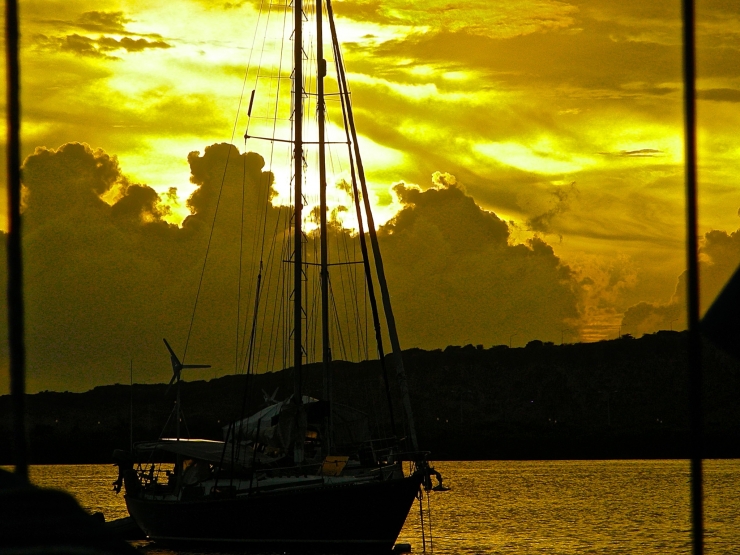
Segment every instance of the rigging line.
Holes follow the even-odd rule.
[[[368,331],[367,308],[367,289],[363,279],[362,304],[362,314],[358,314],[359,325],[360,333],[358,333],[358,340],[360,356],[360,360],[368,359],[368,339],[367,335]],[[357,239],[353,243],[353,257],[356,257],[357,253]],[[357,268],[353,268],[355,282],[357,283],[358,277],[358,273]]]
[[[264,217],[262,220],[262,231],[261,242],[258,236],[259,232],[257,228],[257,219],[255,219],[255,242],[253,245],[253,261],[256,255],[257,243],[260,243],[260,266],[264,261],[264,247],[267,234],[266,230],[267,226],[267,219],[271,204],[270,191],[274,183],[274,173],[272,170],[274,160],[275,146],[273,142],[270,147],[268,182],[265,191],[265,202],[260,204],[265,208]],[[286,40],[280,40],[280,53],[277,71],[277,80],[273,118],[273,136],[276,131],[278,109],[279,103],[281,81],[280,76],[282,72],[285,44]],[[282,36],[285,36],[287,16],[287,11],[283,9],[282,32]],[[272,269],[274,265],[272,262],[268,262],[268,282],[271,282]],[[259,361],[261,354],[262,339],[257,349],[257,360]],[[278,211],[276,222],[276,229],[279,224],[282,211]],[[263,318],[262,337],[264,333],[264,322],[266,315]],[[274,232],[272,245],[274,246]],[[269,360],[269,348],[268,350],[268,362]],[[258,83],[255,82],[255,89]],[[251,341],[255,341],[253,336]],[[262,173],[259,178],[262,179]],[[246,326],[244,331],[246,335]],[[274,80],[271,78],[270,83]]]
[[[315,308],[320,305],[317,301],[321,295],[321,287],[320,280],[314,280],[313,290],[314,290],[310,316],[311,316],[311,353],[314,353],[314,357],[311,361],[316,361],[315,354],[317,352],[316,345],[318,335],[317,331],[318,327],[320,312]],[[314,240],[314,256],[316,253],[316,245]]]
[[[277,80],[275,99],[272,135],[274,137],[277,131],[277,125],[279,109],[279,102],[282,79]],[[277,73],[278,71],[278,78],[282,73],[286,40],[280,40],[280,53]],[[283,25],[281,37],[285,37],[287,26],[288,15],[288,10],[285,10],[283,14]],[[269,166],[271,174],[274,176],[272,172],[275,148],[275,144],[273,142],[271,145]]]
[[[369,359],[369,329],[370,327],[368,319],[368,288],[367,283],[364,279],[363,284],[364,291],[363,300],[364,312],[365,320],[364,318],[365,325],[364,329],[365,329],[364,345],[365,349],[365,359]]]
[[[255,231],[254,240],[252,246],[252,260],[256,259],[257,248],[258,242],[260,245],[260,265],[264,260],[264,251],[265,241],[267,234],[267,217],[270,210],[271,201],[269,192],[274,182],[274,174],[272,170],[275,152],[275,146],[273,142],[270,148],[268,183],[265,192],[265,204],[259,203],[264,207],[265,211],[262,226],[262,240],[259,239],[259,230],[257,226],[257,218],[255,221]],[[272,120],[273,122],[273,135],[275,134],[277,122],[278,106],[280,95],[280,86],[281,82],[280,77],[282,70],[285,47],[285,40],[280,40],[280,54],[277,72],[277,82],[274,111]],[[282,36],[285,36],[287,12],[283,9],[283,23]],[[255,90],[259,77],[259,69],[255,81]],[[246,132],[244,142],[246,151]],[[280,213],[278,213],[278,223],[280,218]],[[267,34],[267,26],[265,32],[265,37]],[[260,69],[262,59],[260,56]],[[264,54],[264,42],[263,44],[263,56]],[[260,182],[262,178],[262,174],[260,174]],[[259,359],[260,348],[257,358]],[[244,332],[246,336],[246,326]],[[250,279],[250,288],[252,283]]]
[[[250,270],[247,285],[247,293],[246,298],[249,299],[252,297],[255,271],[255,263],[259,229],[257,223],[257,218],[254,217],[252,229],[252,241],[249,265]],[[248,318],[248,314],[245,314],[245,322],[242,331],[241,344],[243,348],[246,343],[247,326],[246,322]],[[246,140],[244,149],[247,154]],[[246,155],[244,161],[246,166]],[[255,204],[259,206],[259,202]],[[243,351],[239,354],[242,355]]]
[[[239,247],[238,267],[237,288],[237,309],[235,347],[235,362],[234,373],[238,373],[239,368],[240,348],[241,301],[241,289],[243,265],[245,209],[246,171],[246,153],[242,157],[243,162],[242,183],[242,193]]]
[[[240,446],[244,430],[244,420],[247,403],[248,394],[253,383],[254,379],[250,380],[250,376],[253,376],[253,368],[251,368],[251,363],[254,343],[253,340],[255,332],[258,312],[261,274],[261,267],[258,278],[257,289],[255,297],[254,317],[253,320],[248,358],[248,365],[245,378],[245,385],[243,393],[241,407],[238,419],[240,423],[237,437],[235,443],[236,446]],[[232,454],[232,470],[235,457]],[[259,429],[253,447],[258,439]],[[258,425],[259,428],[259,420]]]
[[[253,37],[252,44],[250,48],[250,56],[249,54],[247,69],[245,75],[244,82],[245,86],[252,63],[252,58],[254,54],[254,49],[258,33],[259,26],[264,9],[265,0],[262,0],[258,12],[258,16]],[[252,103],[256,89],[256,83],[257,77],[255,77],[255,84],[252,89],[252,95],[250,101],[250,111],[251,113]],[[264,40],[260,57],[260,65],[261,63],[261,57],[264,52]],[[249,127],[250,118],[248,118],[247,125],[247,131]],[[267,24],[265,27],[265,37],[267,33]],[[259,66],[256,75],[257,76],[259,75]],[[269,10],[268,12],[268,25],[269,23]]]
[[[276,266],[278,275],[275,279],[279,285],[279,294],[275,294],[273,304],[271,326],[271,332],[269,335],[269,341],[265,364],[267,371],[273,367],[278,347],[278,333],[280,330],[280,323],[283,315],[282,310],[284,306],[285,275],[283,265],[275,263],[275,248],[277,244],[277,232],[281,219],[286,212],[283,208],[281,208],[276,221],[275,231],[271,243],[271,247],[268,259],[270,262],[267,277],[267,281],[268,285],[273,283],[273,277]],[[264,311],[262,318],[262,323],[258,347],[257,360],[261,359],[262,346],[264,343],[264,334],[267,327],[267,319],[268,311]],[[280,251],[282,255],[287,249],[285,238],[290,233],[283,233],[282,247]],[[289,218],[286,216],[283,231],[286,232],[289,225]],[[275,349],[273,352],[273,339],[275,344]]]
[[[154,444],[156,445],[154,446],[159,445],[160,440],[164,439],[163,438],[164,433],[166,430],[170,420],[171,420],[172,416],[176,409],[176,407],[173,403],[173,407],[168,418],[163,427],[158,438],[158,441]],[[148,462],[150,462],[152,456],[154,451],[153,450],[151,455],[150,453],[150,458]]]
[[[264,35],[262,35],[262,46],[261,46],[259,59],[257,65],[257,70],[255,74],[253,89],[257,89],[259,79],[262,67],[262,63],[266,47],[267,38],[271,15],[272,15],[272,4],[268,4]],[[263,0],[260,5],[258,21],[262,14],[263,13],[265,0]],[[255,35],[253,39],[253,44],[256,40],[257,31],[255,29]],[[250,63],[251,61],[251,51],[250,53]]]
[[[426,553],[426,544],[425,529],[423,509],[423,505],[422,501],[423,495],[422,487],[421,485],[417,497],[419,501],[420,515],[420,519],[422,538],[422,553]]]
[[[367,184],[361,156],[357,139],[357,133],[353,115],[351,102],[345,102],[355,154],[358,175],[363,194],[364,203],[375,268],[375,272],[380,290],[387,329],[391,345],[391,358],[396,370],[396,378],[402,397],[405,418],[408,420],[411,444],[414,451],[418,451],[418,445],[404,364],[397,330],[378,240],[372,214]],[[337,55],[341,58],[331,4],[331,0],[326,0],[333,41],[337,45],[335,49]],[[345,90],[347,90],[346,72],[340,62],[338,68],[340,81]]]
[[[191,439],[191,435],[189,429],[185,416],[181,406],[180,411],[180,417],[182,420],[183,424],[184,424],[188,439]]]
[[[363,263],[360,261],[356,261],[350,260],[346,262],[336,262],[327,264],[329,267],[338,266],[350,266],[359,265]],[[319,267],[322,265],[319,263],[312,262],[303,263],[308,267]],[[284,259],[283,262],[289,263],[289,260]]]
[[[182,359],[182,363],[185,363],[188,348],[196,312],[202,287],[204,276],[214,232],[216,219],[221,200],[226,176],[226,172],[231,154],[231,148],[229,148],[217,199],[205,254],[200,276],[195,300],[194,304]]]
[[[268,32],[272,11],[272,4],[269,4],[268,11],[267,20],[265,24],[265,31],[263,37],[261,50],[254,83],[253,92],[257,89],[262,69],[262,64],[265,51]],[[269,211],[269,207],[266,204],[270,202],[269,197],[270,183],[268,183],[266,194],[267,201],[265,205],[265,214],[262,229],[262,248],[260,252],[260,262],[264,261],[263,260],[265,231],[267,215]],[[254,260],[259,237],[258,218],[254,220],[255,235],[255,242],[253,243],[252,260]],[[281,50],[280,65],[278,69],[278,77],[282,64],[282,54],[285,41],[281,40]],[[246,150],[246,142],[248,135],[250,120],[248,119],[245,135],[245,152]],[[285,20],[286,16],[284,11],[283,16],[283,37],[285,30]],[[272,168],[272,151],[271,149],[270,168],[270,173],[272,174],[271,168]],[[277,114],[277,99],[280,95],[276,95],[276,99],[275,118]],[[262,181],[262,173],[260,173],[260,185]],[[250,295],[251,293],[251,285],[252,281],[250,279]],[[252,41],[256,40],[256,34]],[[278,91],[280,81],[278,79]],[[261,4],[260,13],[263,9]]]
[[[433,555],[434,551],[433,533],[432,520],[432,514],[431,510],[430,501],[431,496],[428,492],[426,496],[427,504],[427,518],[429,530],[429,535],[430,551]]]
[[[311,355],[314,351],[315,347],[314,339],[315,329],[315,318],[316,288],[312,278],[312,273],[309,275],[309,268],[305,265],[308,258],[308,235],[307,237],[306,248],[304,251],[305,255],[303,260],[305,281],[305,306],[304,311],[306,323],[306,335],[304,345],[306,360],[307,363],[312,362]],[[316,246],[315,241],[311,241],[312,252],[314,259],[316,254]],[[311,343],[308,342],[310,337]]]
[[[258,301],[261,297],[262,293],[259,284],[263,271],[263,261],[261,256],[259,264],[258,283],[258,289],[255,293],[255,303],[253,317],[255,324],[259,316],[257,312],[259,305]],[[253,334],[247,343],[246,339],[247,325],[243,330],[244,338],[244,344],[247,345],[248,349],[252,349],[252,342],[254,342],[256,336]],[[267,261],[268,275],[267,282],[270,283],[270,278],[269,278],[272,267],[272,258],[270,254],[268,254],[268,263]],[[276,220],[276,225],[278,225],[281,214],[279,210]],[[246,364],[247,351],[245,352],[245,358],[242,364],[242,369]],[[260,346],[259,344],[257,347],[257,358],[259,361]],[[264,327],[264,317],[263,315],[263,329]]]
[[[340,322],[340,318],[338,313],[336,299],[332,285],[331,281],[327,284],[329,285],[330,295],[332,301],[331,305],[332,305],[336,329],[337,338],[340,345],[340,351],[342,356],[346,361],[346,351],[344,339],[343,335],[341,332]]]
[[[344,306],[344,312],[346,325],[348,330],[352,329],[349,322],[349,314],[347,298],[347,289],[350,288],[345,286],[345,273],[340,266],[340,282],[342,293],[342,299]],[[336,247],[338,254],[341,253],[339,236],[335,234],[335,241]],[[351,353],[351,347],[350,350]]]
[[[256,257],[257,243],[261,244],[259,259],[259,273],[261,274],[264,261],[264,243],[267,233],[267,220],[271,204],[270,199],[271,177],[272,173],[270,171],[265,179],[265,172],[260,172],[259,180],[260,184],[266,182],[264,202],[257,203],[264,211],[264,217],[259,217],[255,218],[254,227],[254,241],[252,245],[252,262]],[[258,220],[262,222],[261,229],[258,225]],[[246,335],[246,321],[245,323],[244,335]],[[279,221],[279,213],[278,218]]]
[[[357,331],[357,342],[358,346],[357,350],[358,360],[361,356],[362,349],[360,348],[361,340],[361,325],[358,304],[356,280],[356,267],[348,270],[350,289],[350,295],[354,302],[354,306],[356,309],[353,313],[353,317]],[[330,160],[330,164],[333,172],[336,173],[335,164],[339,167],[339,175],[343,170],[341,159],[337,156],[335,160],[334,149],[330,147],[329,150]],[[347,245],[347,239],[348,235],[344,227],[342,230],[343,242],[346,260],[356,260],[356,256],[350,257]],[[342,141],[341,144],[348,144],[347,141]],[[328,121],[328,114],[325,113],[326,120]],[[341,252],[338,246],[338,252]],[[339,245],[338,237],[337,244]],[[356,243],[353,240],[353,245]]]
[[[223,467],[226,453],[226,449],[231,435],[233,430],[234,423],[233,421],[229,423],[227,432],[225,438],[221,456],[219,464],[216,468],[214,479],[214,484],[213,489],[215,489],[218,485],[219,480],[221,471]],[[233,474],[233,453],[232,455],[232,476]],[[230,481],[230,488],[231,486],[231,479]]]
[[[360,333],[359,304],[356,283],[356,273],[354,268],[347,268],[347,279],[349,286],[352,311],[352,318],[358,337]],[[348,247],[348,233],[344,232],[342,235],[342,239],[341,244],[343,247],[346,260],[351,260]],[[359,341],[358,339],[358,346],[357,355],[360,356]],[[337,240],[338,245],[337,247],[339,250],[339,240]]]
[[[281,339],[282,353],[281,368],[289,368],[290,342],[291,333],[290,328],[290,317],[291,313],[289,301],[292,297],[291,281],[289,269],[292,267],[280,264],[279,269],[281,281],[281,285],[279,302],[277,306],[280,310],[279,314],[278,331],[282,335]],[[292,248],[293,237],[290,231],[293,214],[289,208],[286,219],[282,244],[283,248],[282,254],[288,256],[292,256],[293,246]]]
[[[278,269],[278,276],[275,280],[279,282],[284,281],[284,277],[282,273],[282,264],[275,264],[275,250],[277,243],[276,239],[280,221],[285,211],[282,207],[278,214],[268,257],[269,263],[267,283],[273,283],[273,274],[277,265]],[[279,324],[280,312],[278,302],[282,297],[276,294],[274,298],[272,325],[272,332],[270,335],[270,343],[267,354],[267,363],[269,367],[272,348],[272,342],[274,337],[277,341],[277,336],[275,326]],[[263,316],[263,324],[261,330],[260,340],[258,344],[258,360],[259,360],[263,343],[263,339],[266,327],[265,323],[267,316],[267,311]],[[281,250],[281,253],[285,250],[285,244]],[[274,316],[277,315],[277,322]],[[281,287],[281,295],[282,293],[282,285]]]
[[[360,202],[361,197],[358,188],[353,151],[352,147],[348,145],[348,154],[354,199],[358,223],[361,250],[364,264],[365,277],[371,308],[376,340],[377,352],[382,370],[393,435],[396,435],[395,417],[392,404],[391,391],[385,359],[377,303],[375,296],[372,274],[370,267],[370,260],[365,237],[362,213]],[[335,62],[340,90],[348,91],[346,80],[342,78],[342,60],[332,14],[331,1],[327,0],[327,10],[331,31]],[[349,106],[348,95],[341,95],[342,103],[342,111],[344,127],[348,142],[351,142],[349,120],[351,116]]]
[[[195,316],[201,291],[206,266],[213,236],[214,229],[222,194],[231,153],[231,147],[229,149],[223,172],[217,200],[208,240],[202,268],[190,322],[184,350],[181,363],[185,363],[193,326]],[[251,59],[260,16],[258,16],[258,20],[255,29],[255,35],[243,81],[230,141],[230,146],[233,146],[234,139],[238,123],[241,106],[243,101],[244,93],[251,63]],[[261,5],[259,14],[261,15],[262,5]]]

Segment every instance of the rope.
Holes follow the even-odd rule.
[[[208,240],[194,304],[181,363],[185,364],[190,339],[201,290],[214,230],[223,190],[227,170],[231,153],[231,149],[229,149],[223,172],[217,200]],[[245,72],[231,136],[230,145],[233,146],[235,136],[247,81],[252,59],[252,55],[257,34],[257,30],[262,12],[263,0],[261,4],[254,36],[247,67]]]
[[[417,497],[419,501],[419,509],[420,519],[422,538],[422,552],[426,553],[426,539],[425,532],[424,515],[422,499],[423,499],[423,491],[420,485],[420,488]]]
[[[431,495],[427,493],[426,497],[427,503],[427,517],[429,529],[430,552],[433,553],[434,551],[433,535],[431,511],[430,502]]]

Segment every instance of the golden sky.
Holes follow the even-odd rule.
[[[473,276],[428,259],[416,278],[452,284],[442,297],[434,287],[427,292],[439,320],[459,302],[455,290],[475,291],[478,298],[490,294],[490,312],[479,314],[458,338],[421,326],[403,336],[404,346],[443,347],[449,343],[505,343],[516,330],[520,346],[532,339],[596,340],[616,336],[620,325],[634,334],[684,326],[677,283],[685,265],[680,2],[635,0],[576,2],[546,0],[486,1],[345,0],[334,2],[368,174],[380,222],[390,222],[400,237],[415,205],[418,228],[423,204],[445,200],[435,226],[447,218],[463,232],[448,249],[433,247],[456,266],[478,264],[488,272],[509,275],[499,266],[480,262],[485,252],[465,257],[466,241],[489,240],[473,223],[489,217],[508,223],[497,236],[505,246],[547,250],[553,265],[567,269],[572,305],[554,316],[547,332],[525,323],[495,325],[492,313],[509,304],[511,312],[565,302],[563,296],[518,304],[504,289],[486,289],[484,274]],[[145,183],[162,196],[149,207],[171,206],[171,212],[150,217],[180,224],[198,180],[192,180],[187,154],[230,139],[260,2],[175,0],[168,2],[130,1],[21,1],[24,157],[39,147],[53,149],[78,141],[117,159],[115,183]],[[740,259],[739,209],[740,200],[740,4],[733,0],[697,1],[700,225],[702,235],[713,232],[704,250],[708,302]],[[52,188],[67,181],[54,175],[77,171],[71,158],[39,173]],[[398,270],[398,289],[411,296],[415,286]],[[109,184],[92,188],[113,203],[117,189]],[[412,302],[401,318],[413,329],[417,321]],[[35,188],[28,182],[31,211]],[[49,202],[62,202],[59,190]]]

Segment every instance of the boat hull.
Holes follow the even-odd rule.
[[[421,484],[422,474],[418,472],[410,476],[382,481],[300,488],[283,491],[258,492],[247,496],[228,498],[205,498],[183,501],[168,501],[147,499],[126,495],[128,511],[149,538],[157,542],[186,545],[192,548],[210,545],[229,546],[240,550],[294,552],[319,551],[331,553],[390,553],[407,516]]]

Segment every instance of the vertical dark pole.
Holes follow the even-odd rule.
[[[342,58],[334,21],[331,0],[326,0],[327,16],[329,22],[334,54],[343,116],[343,120],[347,141],[352,185],[358,225],[358,232],[368,296],[370,302],[379,360],[381,366],[389,412],[392,435],[397,438],[397,433],[391,391],[385,359],[380,321],[369,260],[369,256],[364,229],[363,219],[354,161],[349,119],[351,107],[349,101],[349,92],[343,66]]]
[[[11,394],[13,401],[15,474],[28,481],[28,466],[25,436],[25,368],[24,313],[22,273],[21,229],[20,203],[21,197],[20,152],[20,116],[19,95],[20,87],[18,43],[19,39],[17,0],[6,0],[6,40],[7,74],[7,185],[8,192],[7,281]]]
[[[702,467],[703,437],[702,398],[702,349],[699,322],[700,302],[699,297],[698,238],[697,205],[697,178],[695,72],[695,17],[693,0],[683,0],[683,42],[685,133],[685,159],[687,210],[687,309],[689,333],[689,377],[692,444],[691,471],[691,490],[693,549],[694,555],[703,555],[703,477]]]
[[[294,364],[295,380],[294,398],[295,402],[301,404],[302,400],[301,383],[302,361],[302,227],[302,121],[303,114],[302,97],[303,78],[302,63],[302,0],[294,0],[294,100],[294,195],[294,344]]]
[[[418,451],[418,444],[403,360],[386,280],[370,203],[363,165],[359,149],[351,102],[347,93],[345,103],[347,114],[347,119],[354,149],[355,159],[365,210],[377,276],[381,294],[392,351],[392,356],[396,366],[397,381],[406,415],[409,435],[413,451]],[[341,58],[339,48],[335,47],[335,55],[338,59],[337,65],[340,70],[339,78],[345,93],[349,92]],[[327,12],[333,38],[337,43],[331,0],[327,0]]]
[[[322,336],[322,354],[324,398],[329,404],[329,415],[327,421],[328,434],[327,443],[327,454],[331,454],[332,430],[332,391],[331,356],[329,336],[329,282],[328,259],[327,216],[327,198],[325,136],[325,97],[324,80],[326,73],[326,62],[323,56],[323,27],[322,0],[316,0],[317,80],[317,108],[319,153],[320,217],[321,290]]]
[[[130,363],[130,450],[133,454],[133,361],[131,358]]]

